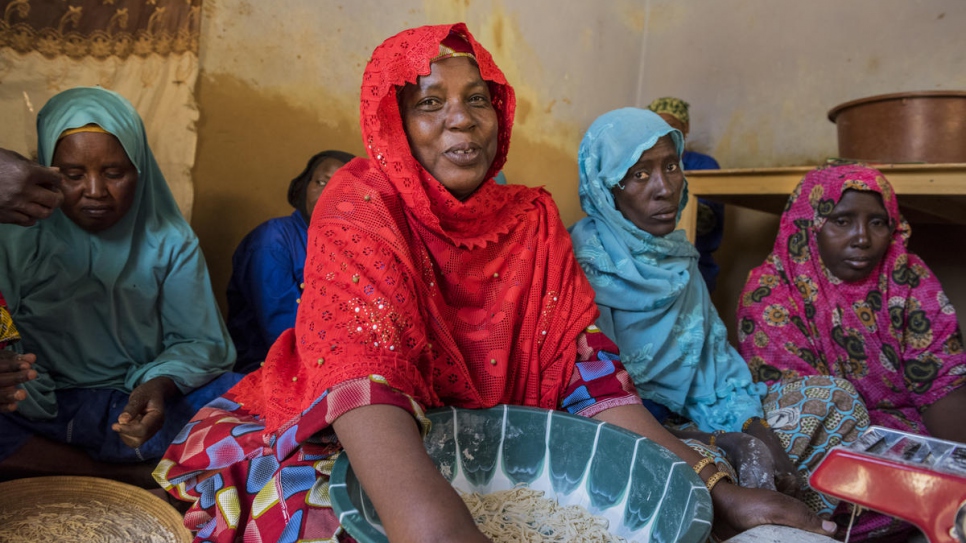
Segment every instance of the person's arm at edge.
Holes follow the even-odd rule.
[[[61,175],[58,169],[45,167],[15,152],[0,147],[0,223],[8,223],[23,226],[32,226],[38,220],[47,218],[62,204],[63,196],[59,189],[61,180]]]
[[[925,426],[934,437],[949,440],[966,443],[966,425],[963,421],[962,414],[966,412],[966,385],[954,390],[925,409],[922,415]]]

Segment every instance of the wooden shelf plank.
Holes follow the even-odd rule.
[[[959,224],[966,224],[966,164],[889,164],[875,166],[884,174],[899,196],[899,200],[904,213],[908,213],[910,220]],[[772,213],[779,213],[783,210],[788,197],[806,173],[812,170],[812,166],[792,167],[686,171],[690,195]],[[691,198],[682,215],[680,226],[688,232],[689,239],[693,241],[696,216],[694,208],[695,198]]]

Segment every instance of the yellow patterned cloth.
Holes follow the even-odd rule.
[[[9,343],[19,340],[20,336],[13,322],[12,316],[7,309],[1,293],[0,295],[0,348],[4,348]]]
[[[689,123],[689,104],[683,100],[673,97],[664,97],[653,100],[647,108],[658,114],[666,113],[678,119],[683,123]]]

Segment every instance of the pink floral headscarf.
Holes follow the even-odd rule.
[[[907,250],[910,227],[900,214],[893,189],[880,171],[857,163],[824,167],[809,172],[791,195],[782,217],[774,249],[764,263],[751,272],[738,306],[739,348],[757,380],[769,382],[790,382],[806,375],[832,375],[850,380],[865,400],[874,424],[927,435],[920,412],[966,382],[966,361],[956,315],[937,278],[921,259]],[[878,192],[894,226],[891,244],[877,269],[864,280],[847,284],[831,274],[820,259],[815,237],[846,190]]]

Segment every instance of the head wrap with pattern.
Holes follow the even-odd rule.
[[[895,192],[880,171],[861,164],[836,164],[809,171],[788,199],[772,253],[761,266],[751,271],[738,305],[739,348],[757,379],[765,382],[793,381],[804,375],[831,375],[851,381],[864,399],[873,423],[916,433],[928,433],[922,423],[921,410],[966,382],[966,360],[955,312],[935,275],[920,258],[906,249],[911,228],[900,214]],[[830,214],[847,190],[878,193],[894,227],[891,244],[876,269],[867,278],[856,282],[845,283],[828,272],[819,255],[816,237]]]

